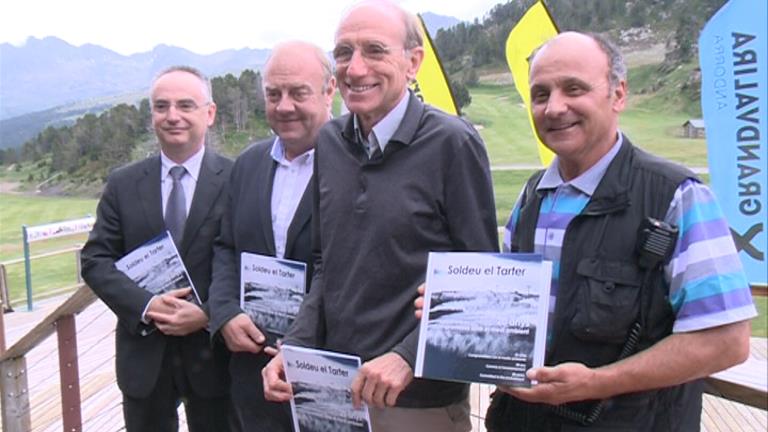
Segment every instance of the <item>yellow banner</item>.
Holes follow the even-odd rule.
[[[446,112],[457,116],[459,112],[453,96],[446,76],[436,51],[433,47],[432,40],[420,15],[419,20],[424,38],[424,49],[425,55],[421,66],[416,76],[415,82],[411,83],[411,88],[416,96],[424,102],[436,107]]]
[[[535,129],[531,112],[529,82],[529,67],[528,58],[532,51],[551,38],[558,34],[558,30],[547,9],[542,1],[538,1],[526,12],[511,31],[506,41],[506,56],[508,65],[513,76],[515,86],[525,105],[528,113],[529,121],[538,144],[539,156],[543,165],[548,166],[554,157],[553,153],[540,141]]]

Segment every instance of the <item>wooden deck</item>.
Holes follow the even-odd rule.
[[[78,346],[82,409],[83,431],[110,432],[124,430],[122,414],[121,395],[115,382],[114,371],[114,330],[116,319],[110,310],[99,300],[77,316]],[[55,337],[51,337],[30,352],[27,362],[32,422],[32,432],[62,431],[59,379],[58,374],[58,357]],[[731,432],[768,431],[768,413],[764,410],[754,408],[705,394],[701,429],[706,432]],[[9,347],[63,301],[65,297],[38,302],[34,311],[28,312],[21,306],[16,311],[5,315],[6,340]],[[487,407],[491,386],[472,385],[471,398],[473,417],[473,432],[484,432],[483,417]],[[766,339],[753,338],[751,342],[752,349],[750,362],[756,367],[765,368],[767,346]],[[761,377],[756,384],[765,387],[765,372],[750,374],[747,369],[746,378]],[[186,431],[186,424],[183,409],[179,409],[181,430]]]
[[[123,431],[124,427],[122,412],[122,397],[115,380],[114,366],[115,350],[114,332],[116,321],[114,314],[101,302],[97,301],[76,317],[79,373],[81,389],[83,431],[104,432]],[[27,358],[27,371],[33,432],[53,432],[62,430],[58,356],[57,341],[54,335],[32,350]],[[16,312],[5,314],[6,341],[9,347],[31,329],[67,297],[60,297],[36,303],[34,311],[28,312],[25,307],[17,307]],[[186,422],[183,409],[180,409],[181,430],[186,430]]]
[[[768,400],[765,395],[768,384],[766,373],[768,354],[768,338],[751,338],[750,358],[746,362],[727,370],[716,374],[710,379],[711,383],[728,390],[743,400],[749,400],[752,405],[763,405],[763,410],[739,403],[705,394],[703,403],[704,411],[702,417],[702,430],[711,432],[750,431],[768,431],[768,411],[764,408],[768,407]],[[734,381],[742,386],[763,391],[763,396],[755,396],[751,394],[744,395],[742,391],[732,388]]]

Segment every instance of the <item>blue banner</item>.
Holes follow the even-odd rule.
[[[768,284],[768,265],[765,260],[768,247],[767,221],[768,209],[766,171],[768,170],[766,117],[768,93],[766,33],[768,25],[768,3],[764,0],[730,0],[707,23],[699,37],[699,54],[702,77],[701,99],[706,129],[711,184],[730,224],[732,234],[751,285],[764,285]]]

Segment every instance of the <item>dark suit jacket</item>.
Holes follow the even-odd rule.
[[[275,256],[275,245],[271,215],[271,195],[277,163],[272,159],[270,152],[274,139],[268,139],[254,144],[244,151],[236,160],[230,181],[229,202],[222,221],[222,231],[214,246],[215,252],[210,304],[211,314],[211,334],[215,336],[224,324],[241,312],[239,303],[240,295],[240,257],[243,252]],[[305,262],[307,266],[307,288],[311,279],[312,267],[310,225],[312,193],[309,184],[297,208],[288,230],[285,252],[285,258]]]
[[[119,318],[116,333],[116,372],[118,385],[123,393],[134,398],[147,397],[157,382],[167,344],[173,339],[179,340],[185,371],[195,392],[202,397],[224,396],[228,391],[227,354],[225,347],[211,348],[208,333],[204,330],[180,338],[162,335],[158,330],[143,336],[148,327],[141,322],[141,316],[152,295],[138,286],[114,266],[114,262],[132,250],[165,231],[162,211],[161,184],[161,161],[159,155],[120,168],[110,175],[98,206],[96,223],[82,252],[82,275],[85,281]],[[226,187],[232,165],[232,161],[207,150],[204,155],[185,229],[182,244],[179,251],[206,311],[210,283],[214,239],[218,235],[226,198]]]
[[[222,220],[222,232],[215,244],[214,267],[210,298],[211,322],[211,334],[216,336],[224,324],[240,313],[240,258],[242,252],[274,256],[276,252],[271,215],[271,200],[273,183],[277,165],[270,153],[274,139],[268,139],[250,146],[237,159],[230,179],[229,202]],[[292,431],[292,423],[289,405],[268,402],[264,399],[261,370],[271,358],[265,354],[233,353],[231,361],[232,388],[231,397],[241,430],[252,432],[264,432]],[[307,266],[307,288],[312,274],[310,218],[311,214],[312,188],[309,184],[300,201],[288,230],[284,258],[305,262]],[[276,335],[269,335],[272,341]]]

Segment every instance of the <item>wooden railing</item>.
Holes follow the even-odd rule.
[[[78,287],[81,281],[80,272],[81,267],[80,252],[83,246],[79,245],[31,256],[30,261],[66,254],[73,253],[75,261],[75,275],[78,283],[53,290],[46,291],[46,295],[51,296],[72,291]],[[2,303],[2,311],[13,311],[12,302],[18,299],[11,299],[10,295],[7,271],[7,266],[20,264],[25,262],[25,258],[17,258],[8,261],[0,262],[0,300]],[[31,309],[31,298],[28,292],[28,309]]]
[[[80,284],[76,292],[12,346],[0,354],[0,385],[2,409],[2,431],[7,432],[27,432],[31,430],[31,422],[30,397],[28,389],[26,357],[27,353],[54,333],[58,333],[58,345],[60,385],[61,389],[63,429],[68,432],[82,432],[82,427],[77,342],[77,335],[74,317],[96,300],[96,295],[84,284]],[[2,326],[2,317],[0,317],[0,329]]]
[[[767,355],[763,346],[763,351],[757,355],[751,355],[746,362],[721,372],[714,374],[706,379],[706,393],[768,411],[768,364]],[[752,285],[751,290],[753,297],[766,297],[768,293],[768,288],[765,284],[760,286]],[[758,317],[757,319],[766,319],[766,317]],[[752,346],[753,351],[756,346]]]

